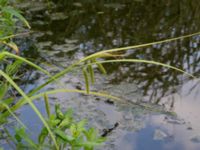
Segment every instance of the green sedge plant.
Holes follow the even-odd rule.
[[[51,113],[47,97],[45,97],[46,110],[48,115],[47,121],[53,132],[55,136],[59,149],[59,150],[63,150],[67,148],[74,150],[82,149],[87,150],[92,150],[96,147],[100,145],[105,141],[104,137],[99,136],[98,130],[94,128],[86,128],[86,120],[76,121],[75,120],[73,116],[73,110],[71,109],[66,110],[68,111],[63,112],[61,109],[59,104],[55,104],[55,113]],[[55,145],[53,144],[48,131],[46,127],[42,128],[40,133],[38,136],[38,141],[34,142],[27,133],[25,128],[21,126],[21,128],[16,129],[16,132],[13,138],[16,144],[16,148],[21,150],[22,149],[33,149],[38,150],[49,149],[53,150],[56,149]]]
[[[101,51],[88,56],[74,63],[60,72],[54,75],[52,75],[47,71],[30,61],[18,55],[19,51],[17,45],[12,40],[12,38],[21,34],[14,33],[16,26],[16,22],[20,20],[30,29],[30,26],[20,13],[10,6],[7,0],[0,0],[0,19],[3,20],[0,25],[2,27],[10,27],[0,32],[0,42],[1,46],[0,57],[0,62],[6,64],[1,66],[0,75],[1,80],[0,85],[0,96],[1,104],[0,102],[1,109],[0,118],[3,126],[6,121],[8,116],[11,115],[21,124],[22,128],[17,130],[14,138],[11,136],[17,148],[21,149],[24,148],[40,149],[44,148],[55,149],[62,149],[70,147],[73,149],[80,149],[91,150],[105,140],[98,135],[97,130],[93,128],[89,129],[85,128],[86,123],[85,119],[79,122],[75,122],[72,116],[72,111],[61,112],[59,105],[55,105],[55,114],[51,113],[48,101],[48,95],[63,92],[71,92],[95,95],[112,99],[120,102],[124,102],[123,100],[108,93],[103,93],[92,91],[90,91],[90,86],[95,83],[94,65],[96,66],[102,74],[106,74],[106,70],[103,65],[105,63],[116,63],[120,62],[127,63],[145,63],[163,66],[185,74],[192,78],[196,78],[194,76],[178,68],[152,60],[126,59],[111,59],[115,57],[114,52],[140,48],[177,40],[194,36],[200,34],[200,33],[196,33],[184,36],[151,43],[108,50]],[[25,93],[15,81],[16,74],[20,67],[24,62],[49,77],[45,83],[37,87],[28,93]],[[35,143],[29,136],[26,128],[16,115],[14,112],[24,106],[25,104],[29,104],[38,116],[44,125],[43,129],[38,137],[38,143]],[[57,80],[61,77],[75,69],[76,68],[81,68],[85,81],[85,90],[67,89],[60,89],[42,92],[39,91],[45,87],[45,86]],[[48,117],[46,118],[43,116],[33,103],[32,101],[40,97],[44,97]],[[8,96],[8,92],[12,87],[22,96],[14,105],[10,105],[14,99],[14,98]],[[7,49],[15,50],[16,54],[11,53]],[[109,60],[102,60],[102,58],[109,58]],[[47,142],[51,141],[51,145]],[[11,58],[15,61],[9,59]]]
[[[56,107],[56,114],[55,116],[48,111],[49,117],[50,117],[47,121],[38,110],[29,97],[20,87],[14,80],[17,78],[17,73],[23,63],[27,63],[41,72],[46,74],[47,76],[51,75],[45,70],[24,58],[19,56],[19,50],[16,44],[12,40],[13,37],[23,35],[23,33],[15,33],[16,27],[16,23],[19,21],[23,22],[29,29],[30,26],[24,17],[16,10],[9,5],[9,1],[5,0],[0,0],[0,24],[1,28],[0,37],[0,44],[1,48],[0,55],[1,68],[0,73],[1,80],[0,85],[0,101],[1,114],[2,114],[6,111],[11,115],[21,124],[21,128],[16,130],[15,138],[13,137],[7,132],[10,138],[15,144],[17,149],[31,148],[32,149],[43,149],[44,142],[46,137],[51,137],[52,145],[50,149],[62,149],[70,144],[73,149],[84,147],[84,149],[92,150],[96,145],[98,145],[104,141],[103,138],[98,138],[97,131],[92,128],[88,130],[85,129],[84,126],[86,122],[82,121],[78,123],[74,122],[72,116],[65,115],[63,119],[59,117],[63,114],[62,113],[57,104]],[[32,108],[44,124],[44,128],[39,136],[38,144],[36,144],[30,139],[28,134],[26,130],[26,126],[18,118],[10,107],[11,103],[13,106],[13,98],[7,98],[9,90],[14,88]],[[65,131],[68,127],[71,134],[71,141],[66,140],[67,135],[66,135]],[[1,115],[1,125],[3,127],[7,120],[7,116]],[[66,119],[72,118],[67,126],[63,124],[64,121],[66,125]],[[10,53],[8,49],[14,50],[17,55]],[[59,125],[52,122],[62,123],[62,124],[58,126]],[[50,108],[49,105],[45,108]],[[25,141],[21,143],[22,139]],[[27,146],[24,142],[28,144]],[[8,58],[12,58],[11,60]],[[15,59],[13,62],[13,58]]]
[[[54,142],[54,144],[55,149],[59,149],[60,145],[64,144],[65,145],[60,147],[64,147],[70,143],[69,138],[67,141],[67,139],[69,135],[65,133],[65,131],[61,132],[58,132],[54,130],[58,128],[59,125],[57,124],[54,126],[48,121],[44,119],[44,118],[34,105],[32,102],[35,99],[44,96],[48,97],[47,95],[51,94],[55,94],[61,92],[74,92],[78,93],[91,94],[112,98],[113,100],[117,100],[122,102],[122,100],[116,97],[104,93],[94,92],[90,91],[90,81],[93,85],[94,84],[95,78],[93,66],[96,65],[101,72],[105,74],[106,74],[106,71],[102,64],[104,63],[123,62],[146,63],[148,63],[156,65],[161,65],[161,66],[170,68],[180,72],[184,73],[190,77],[195,78],[194,76],[182,70],[175,67],[171,66],[161,63],[153,61],[146,60],[130,59],[125,59],[111,60],[113,59],[103,61],[97,60],[98,58],[109,57],[113,57],[111,53],[110,55],[111,50],[106,50],[108,51],[104,51],[96,53],[84,58],[76,63],[73,64],[64,70],[57,74],[53,76],[50,76],[50,74],[46,71],[40,67],[34,64],[26,59],[8,52],[4,52],[0,53],[1,59],[6,59],[9,57],[11,57],[24,62],[39,70],[49,76],[49,80],[44,84],[43,84],[29,93],[25,94],[9,76],[9,75],[4,72],[1,69],[0,72],[1,76],[5,78],[7,82],[15,88],[23,97],[13,106],[9,108],[10,111],[6,111],[0,115],[2,116],[0,117],[4,117],[9,115],[11,110],[11,112],[17,111],[16,110],[21,108],[23,105],[28,103],[34,110],[40,118],[44,124],[44,129],[48,134]],[[50,91],[46,91],[45,93],[35,93],[37,92],[44,87],[57,79],[62,76],[71,71],[75,68],[82,66],[83,73],[84,79],[85,77],[86,90],[80,91],[82,90],[66,89],[59,89]],[[66,139],[65,142],[68,141],[69,143],[65,143],[60,144],[57,139],[58,137]],[[48,106],[46,108],[50,118],[54,119],[58,117],[50,117],[50,112],[48,108],[49,108],[49,105],[45,105]],[[20,130],[18,134],[20,133],[24,135],[24,129]],[[28,136],[21,136],[21,138],[25,137],[27,138]],[[57,106],[56,110],[59,110]],[[45,139],[42,143],[43,145],[44,143]],[[10,99],[6,99],[5,101],[7,100],[8,101]],[[30,139],[28,143],[30,144]],[[176,39],[172,39],[170,40],[174,40]],[[66,138],[64,135],[66,134]],[[189,36],[193,36],[193,33],[192,35]],[[180,38],[177,39],[181,39],[181,36]],[[77,147],[77,143],[76,146],[74,147]],[[59,121],[62,122],[62,120]],[[57,145],[55,145],[56,142]]]

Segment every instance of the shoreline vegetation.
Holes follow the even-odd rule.
[[[124,100],[117,96],[106,93],[90,90],[95,82],[95,73],[97,69],[101,74],[106,76],[107,71],[103,64],[112,63],[142,63],[161,66],[165,68],[168,68],[186,75],[188,78],[197,79],[194,75],[185,71],[180,68],[152,60],[130,58],[126,58],[120,54],[115,54],[118,52],[137,49],[155,45],[184,39],[200,35],[200,32],[190,34],[174,38],[166,39],[159,41],[143,44],[125,47],[104,50],[94,53],[79,60],[64,69],[58,73],[53,75],[38,65],[22,56],[18,47],[13,38],[29,35],[31,27],[26,19],[20,14],[22,13],[11,6],[8,0],[0,0],[0,25],[1,29],[0,34],[0,59],[1,63],[0,78],[0,110],[1,128],[3,128],[7,136],[7,140],[11,141],[11,145],[14,145],[14,149],[50,149],[63,150],[66,148],[70,148],[74,150],[78,149],[91,150],[105,143],[106,138],[101,136],[97,128],[88,128],[87,122],[83,117],[81,121],[77,122],[73,115],[73,110],[69,109],[65,111],[61,110],[60,104],[55,104],[53,112],[49,102],[49,95],[60,93],[79,93],[87,95],[94,95],[107,98],[120,103],[127,103],[131,105],[135,105],[154,112],[165,113],[169,115],[177,115],[173,112],[165,111],[161,109],[155,108],[150,105],[143,103],[136,103]],[[14,113],[26,104],[28,104],[34,111],[40,119],[44,126],[38,136],[38,141],[31,139],[28,133],[28,129],[18,117],[18,116]],[[40,92],[44,87],[54,82],[57,82],[62,85],[59,81],[60,78],[77,68],[81,70],[85,81],[85,90],[69,89],[62,88],[54,90]],[[24,92],[17,81],[15,82],[20,76],[20,69],[25,66],[30,66],[49,78],[46,81],[28,93]],[[21,127],[16,129],[14,134],[9,133],[6,125],[9,121],[9,116],[12,116],[18,123]],[[42,114],[32,101],[41,97],[44,100],[47,117]],[[14,97],[8,94],[14,89],[20,96]],[[16,32],[18,28],[24,29],[25,31]],[[109,132],[118,127],[118,123],[114,128],[109,130]]]

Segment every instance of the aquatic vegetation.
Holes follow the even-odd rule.
[[[50,108],[48,104],[46,107],[49,116],[49,120],[47,122],[45,119],[33,103],[29,97],[14,81],[17,77],[17,73],[23,63],[26,63],[49,76],[51,75],[45,70],[24,58],[8,52],[7,48],[11,48],[19,55],[19,50],[16,44],[12,41],[12,37],[18,36],[15,32],[16,24],[19,20],[23,22],[28,28],[30,28],[29,24],[23,16],[17,11],[13,8],[9,6],[9,2],[6,0],[0,0],[0,19],[4,21],[1,22],[1,26],[0,39],[0,44],[3,44],[2,50],[0,53],[0,58],[2,69],[0,70],[0,74],[3,79],[0,84],[1,114],[1,126],[4,126],[7,121],[7,116],[3,116],[6,110],[9,114],[13,115],[16,120],[22,125],[22,128],[16,130],[15,138],[11,138],[12,142],[14,142],[17,149],[31,148],[36,149],[40,149],[44,143],[46,137],[50,136],[53,142],[53,146],[56,149],[62,149],[71,144],[72,149],[79,147],[83,147],[86,149],[93,149],[94,146],[98,145],[104,141],[103,138],[97,138],[97,131],[93,128],[86,130],[84,127],[86,123],[85,121],[80,122],[76,124],[72,119],[72,113],[65,113],[65,115],[62,113],[58,105],[56,105],[56,116],[50,114]],[[32,141],[27,134],[25,126],[14,113],[12,107],[10,110],[10,104],[16,106],[13,102],[13,98],[7,100],[9,90],[13,87],[32,108],[44,124],[44,128],[39,136],[39,146]],[[68,137],[65,132],[68,127],[71,133],[71,137]],[[23,144],[25,143],[21,143],[22,139],[29,144],[27,146]],[[9,57],[17,59],[14,62],[8,59]],[[4,67],[3,62],[8,61],[8,64],[4,63],[6,67]],[[45,99],[46,104],[47,104],[47,96]],[[12,136],[8,132],[9,138]],[[21,105],[18,109],[20,109]],[[52,147],[48,148],[52,149]]]
[[[13,42],[11,37],[16,35],[16,30],[20,31],[21,30],[17,24],[20,21],[28,28],[30,29],[30,25],[29,24],[26,20],[20,13],[20,12],[15,9],[14,8],[10,6],[10,2],[7,0],[1,0],[0,3],[0,29],[1,27],[0,34],[0,44],[2,44],[16,51],[17,55],[19,52],[17,45]],[[20,28],[22,28],[23,26]]]
[[[71,71],[76,67],[80,65],[83,61],[83,73],[85,77],[86,91],[70,90],[64,89],[52,91],[49,91],[49,94],[54,93],[61,92],[59,91],[68,92],[81,92],[87,94],[94,94],[108,97],[113,98],[118,100],[117,98],[104,94],[104,95],[100,93],[94,93],[90,92],[89,87],[89,82],[88,73],[86,69],[90,70],[91,82],[94,82],[94,74],[91,72],[94,72],[90,65],[97,65],[102,73],[106,73],[105,70],[101,64],[101,63],[120,62],[134,62],[151,63],[157,65],[159,65],[173,69],[180,72],[185,73],[189,76],[195,78],[194,76],[183,71],[175,67],[156,62],[144,60],[125,59],[121,60],[119,59],[117,60],[99,61],[93,59],[106,56],[112,57],[112,55],[108,55],[106,50],[105,53],[99,52],[100,54],[96,53],[84,58],[77,63],[73,64],[69,67],[63,71],[53,76],[50,76],[50,74],[46,71],[45,70],[22,57],[12,54],[8,52],[2,52],[1,54],[1,58],[4,59],[9,56],[10,57],[16,58],[18,61],[26,63],[49,76],[49,80],[38,88],[37,88],[33,91],[27,94],[24,93],[20,88],[9,76],[10,72],[14,72],[11,69],[16,67],[18,63],[17,62],[12,64],[14,66],[7,66],[7,68],[12,68],[10,69],[6,69],[8,73],[6,73],[1,70],[0,72],[1,76],[3,76],[9,84],[13,86],[23,97],[23,98],[18,101],[15,105],[10,108],[11,112],[21,107],[25,104],[28,103],[40,118],[42,122],[43,122],[45,126],[45,130],[47,130],[50,135],[55,143],[56,143],[57,148],[59,147],[57,143],[58,143],[56,139],[56,135],[63,136],[63,137],[66,141],[68,137],[64,137],[63,132],[57,131],[55,135],[55,131],[52,130],[51,123],[50,125],[48,121],[47,122],[32,102],[33,98],[32,99],[31,95],[36,98],[43,95],[48,93],[48,91],[43,94],[39,93],[40,94],[34,94],[37,92],[46,85],[49,84],[65,74]],[[25,131],[21,129],[21,130],[17,131],[17,136],[23,138],[27,138],[27,136],[25,136]],[[2,117],[7,115],[4,114],[8,113],[9,115],[10,111],[6,112],[3,112],[1,116]],[[92,63],[87,63],[90,58]],[[47,109],[48,111],[50,117],[50,113],[49,109]],[[89,66],[89,68],[85,68],[85,66]],[[60,109],[56,108],[57,112]],[[1,96],[4,96],[6,92],[3,92],[5,93]],[[8,102],[9,99],[4,100]],[[62,120],[58,121],[62,123]],[[49,108],[46,104],[47,108]],[[87,143],[86,146],[88,146]],[[35,145],[32,146],[35,147]],[[94,131],[89,131],[92,132]],[[29,143],[30,145],[30,140]]]
[[[15,118],[22,127],[22,128],[16,130],[15,137],[9,136],[13,141],[15,145],[18,149],[28,148],[35,149],[41,149],[45,148],[54,149],[62,149],[70,147],[72,149],[79,149],[83,148],[86,150],[91,150],[95,147],[104,142],[104,138],[100,137],[96,129],[92,128],[86,130],[86,121],[84,120],[76,122],[72,115],[72,109],[62,113],[60,105],[55,105],[55,113],[51,113],[50,106],[48,102],[48,95],[63,92],[67,93],[71,92],[94,95],[110,98],[119,102],[129,103],[118,97],[110,95],[106,93],[95,92],[90,90],[90,86],[95,84],[95,68],[100,72],[106,76],[107,72],[103,65],[106,63],[117,63],[121,62],[126,63],[143,63],[157,65],[171,69],[187,75],[191,78],[195,78],[195,76],[185,71],[174,66],[151,60],[128,58],[120,59],[115,56],[122,56],[119,54],[115,54],[116,52],[130,50],[154,45],[178,40],[194,36],[200,34],[199,32],[192,34],[170,39],[144,44],[100,51],[85,57],[72,64],[56,74],[52,75],[46,70],[23,57],[9,52],[12,49],[19,55],[19,50],[16,44],[12,41],[12,37],[18,36],[15,32],[17,21],[21,21],[29,28],[30,28],[29,24],[19,12],[7,5],[8,5],[8,1],[4,0],[0,0],[0,16],[3,21],[0,25],[1,26],[6,28],[0,32],[0,44],[2,44],[0,55],[1,68],[0,73],[1,80],[0,85],[1,113],[0,115],[2,127],[6,123],[8,115],[11,115]],[[34,142],[29,136],[26,128],[22,121],[21,122],[14,112],[24,106],[25,104],[29,104],[34,111],[38,116],[44,125],[43,129],[38,137],[38,143]],[[26,94],[14,79],[19,78],[17,74],[23,64],[26,64],[34,68],[48,77],[48,78],[45,82]],[[59,78],[63,77],[66,74],[76,69],[81,69],[85,80],[85,90],[67,89],[58,89],[49,91],[41,92],[41,89],[53,82],[59,82]],[[47,111],[48,118],[44,117],[34,104],[32,101],[40,97],[44,97],[46,111]],[[14,89],[22,96],[19,98],[13,97],[8,94],[10,89]],[[143,105],[147,109],[155,110],[150,107]],[[13,103],[16,98],[17,102]]]
[[[52,130],[55,135],[56,140],[58,144],[59,150],[63,150],[67,148],[74,149],[80,149],[84,148],[86,150],[93,150],[95,146],[96,147],[102,144],[105,140],[106,139],[100,136],[99,136],[98,132],[96,129],[92,128],[87,129],[85,126],[86,124],[86,120],[82,120],[78,122],[73,118],[73,113],[72,109],[67,110],[66,112],[62,112],[59,104],[55,105],[55,114],[51,114],[49,110],[50,108],[46,109],[49,115],[47,121]],[[49,133],[46,127],[43,128],[42,128],[40,133],[38,136],[38,141],[37,143],[32,140],[26,132],[26,129],[24,128],[17,129],[16,132],[15,136],[13,137],[16,141],[16,145],[17,149],[28,149],[26,148],[40,150],[48,148],[49,149],[55,149],[55,145],[51,143],[51,139],[49,139]],[[45,102],[48,103],[48,101]]]

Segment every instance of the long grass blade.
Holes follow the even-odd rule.
[[[144,44],[136,45],[125,47],[117,48],[106,50],[101,51],[93,54],[89,56],[84,58],[86,60],[93,58],[97,58],[105,56],[103,55],[107,56],[109,52],[110,53],[120,51],[128,50],[133,49],[146,47],[159,44],[166,43],[178,40],[187,38],[192,37],[198,35],[200,35],[200,32],[196,32],[196,33],[186,35],[173,38],[163,40],[149,43]]]
[[[49,126],[45,120],[42,115],[36,107],[32,102],[31,100],[21,89],[8,75],[1,70],[0,71],[0,75],[4,77],[18,92],[22,95],[27,102],[32,108],[38,116],[43,123],[44,125],[47,129],[55,145],[57,150],[59,150],[55,137]]]
[[[24,124],[12,111],[7,104],[1,102],[0,104],[4,106],[8,111],[16,120],[23,128],[27,129],[27,128]]]
[[[57,90],[53,90],[45,91],[43,94],[43,92],[36,95],[30,97],[31,100],[37,99],[41,97],[43,97],[44,94],[49,95],[51,95],[59,93],[74,93],[87,94],[87,91],[85,90],[69,89],[55,89]],[[90,95],[93,95],[103,97],[110,99],[112,99],[116,101],[120,101],[118,102],[122,101],[121,98],[119,98],[115,96],[105,93],[99,92],[90,91]],[[24,99],[22,105],[26,104],[26,100],[25,102]]]
[[[17,45],[13,42],[10,42],[8,43],[4,41],[0,41],[0,43],[1,43],[9,47],[15,51],[17,55],[18,53],[19,55],[19,49]]]
[[[2,53],[0,53],[0,60],[1,62],[4,58],[6,56]]]
[[[56,78],[55,78],[47,71],[39,66],[24,58],[17,55],[12,54],[12,53],[7,52],[3,51],[5,52],[0,53],[0,59],[2,54],[2,58],[4,58],[6,56],[17,59],[18,60],[20,60],[26,63],[36,69],[44,73],[50,77],[51,81],[56,81]],[[59,82],[58,84],[62,86],[63,86],[63,84]]]
[[[103,97],[114,100],[115,101],[120,103],[124,103],[129,105],[138,106],[152,111],[165,113],[173,115],[175,114],[172,112],[165,111],[151,107],[151,105],[139,103],[130,101],[131,100],[125,100],[122,98],[118,97],[105,93],[100,92],[96,92],[90,91],[90,95],[93,95]],[[31,100],[37,99],[43,97],[44,94],[45,92],[45,94],[50,95],[61,93],[76,93],[87,94],[87,91],[83,90],[69,89],[55,89],[57,90],[52,90],[44,92],[44,93],[40,93],[34,96],[30,97]],[[26,103],[26,101],[23,101],[22,105],[25,105]]]
[[[15,10],[11,7],[3,7],[2,10],[3,12],[7,12],[7,13],[11,14],[19,19],[30,29],[31,28],[28,22],[19,12]]]
[[[2,41],[16,37],[23,36],[25,36],[31,33],[33,33],[33,31],[29,32],[24,32],[15,34],[7,35],[9,36],[0,37],[0,41]]]
[[[31,100],[37,99],[42,97],[45,95],[43,94],[49,95],[49,94],[64,93],[74,93],[87,94],[87,91],[85,90],[68,89],[67,89],[59,89],[55,90],[46,91],[43,93],[43,92],[30,97]],[[121,99],[117,97],[111,95],[107,93],[97,92],[90,91],[90,95],[93,95],[103,97],[110,99],[112,99],[116,101],[121,101]],[[14,111],[18,109],[24,105],[27,104],[27,101],[23,98],[21,99],[13,106],[11,107],[13,108],[9,108],[13,111]],[[3,115],[3,116],[7,116],[8,114],[6,111]]]
[[[40,66],[36,65],[30,61],[24,58],[17,55],[11,54],[13,53],[5,52],[5,51],[1,53],[5,56],[9,56],[9,57],[17,59],[22,61],[26,63],[40,71],[48,75],[49,76],[51,76],[49,72],[41,68]]]
[[[99,63],[112,63],[123,62],[127,62],[140,63],[144,63],[158,65],[172,69],[182,73],[188,75],[188,76],[193,78],[196,79],[196,77],[189,73],[176,67],[162,63],[154,61],[145,60],[137,59],[119,59],[117,60],[113,60],[99,61]]]
[[[74,69],[76,67],[80,65],[81,63],[92,59],[99,58],[99,56],[103,57],[105,53],[113,52],[118,51],[132,49],[136,48],[140,48],[154,45],[158,44],[167,43],[165,42],[170,42],[186,38],[192,37],[200,34],[200,32],[195,32],[197,33],[189,34],[187,35],[174,38],[163,40],[155,42],[148,43],[139,45],[132,46],[119,48],[114,49],[106,50],[101,51],[88,56],[74,63],[62,71],[58,73],[51,78],[43,84],[38,87],[34,90],[29,93],[31,95],[32,95],[40,90],[50,83],[54,81],[56,79],[60,78],[60,77]]]
[[[17,135],[26,142],[28,143],[28,144],[31,148],[30,149],[38,150],[39,149],[37,144],[36,143],[31,140],[33,139],[30,139],[26,132],[24,128],[20,128],[16,129],[16,135]]]

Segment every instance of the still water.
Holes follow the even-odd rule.
[[[50,97],[52,104],[57,102],[62,104],[63,109],[71,107],[75,110],[76,117],[83,117],[87,118],[91,125],[95,126],[101,131],[112,127],[117,123],[120,125],[107,136],[108,139],[104,146],[98,149],[117,150],[145,150],[149,149],[160,150],[200,150],[200,84],[198,79],[192,79],[176,71],[166,68],[149,64],[137,63],[115,63],[104,65],[109,74],[105,76],[96,71],[96,83],[91,90],[100,91],[106,91],[120,97],[125,100],[133,101],[139,104],[147,104],[154,108],[147,111],[144,107],[115,102],[113,103],[106,99],[93,96],[86,96],[72,93],[68,94],[58,94]],[[31,24],[33,33],[29,37],[21,39],[17,39],[21,46],[22,54],[39,62],[45,62],[40,65],[45,68],[53,74],[60,71],[77,60],[95,52],[107,49],[135,45],[162,40],[198,32],[200,31],[200,2],[197,0],[157,0],[151,1],[147,0],[99,1],[60,1],[52,5],[42,1],[25,1],[20,3],[18,7],[25,11],[25,15]],[[125,58],[143,59],[157,61],[180,68],[198,77],[200,74],[200,36],[193,36],[193,37],[137,49],[131,49],[120,54]],[[61,79],[65,87],[72,89],[84,89],[84,80],[80,70],[76,70]],[[30,90],[35,86],[41,84],[46,78],[33,71],[29,71],[28,84],[23,88],[27,91]],[[33,127],[33,123],[28,118],[29,111],[28,106],[20,110],[21,118],[36,132],[40,125]],[[59,88],[59,84],[48,85],[47,89]],[[176,112],[176,116],[163,113],[165,110]],[[36,102],[42,111],[43,102]],[[34,122],[37,118],[33,114]]]

